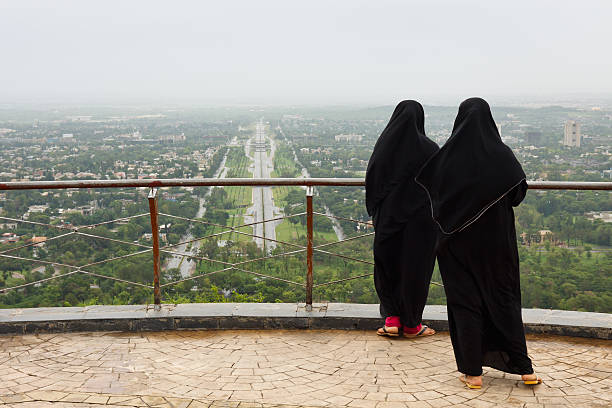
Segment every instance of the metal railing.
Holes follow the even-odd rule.
[[[79,273],[153,289],[155,305],[160,305],[162,300],[161,289],[168,286],[230,270],[236,270],[264,278],[273,279],[305,288],[305,303],[309,309],[313,302],[313,288],[365,277],[373,275],[371,273],[315,284],[313,277],[313,258],[315,252],[352,261],[373,265],[371,261],[332,252],[321,248],[373,235],[371,232],[315,246],[313,242],[314,232],[313,224],[314,215],[359,223],[363,221],[315,212],[313,208],[314,187],[319,186],[365,186],[365,179],[351,178],[267,178],[199,179],[105,180],[44,181],[28,182],[8,182],[0,183],[0,191],[25,190],[125,188],[149,188],[148,201],[149,213],[135,215],[88,225],[74,226],[55,225],[0,216],[0,220],[5,220],[55,228],[66,229],[71,231],[48,239],[47,242],[72,235],[77,235],[135,246],[144,249],[129,254],[106,259],[79,266],[12,255],[8,253],[36,245],[34,242],[8,249],[0,252],[0,257],[68,268],[69,272],[23,284],[0,289],[0,293],[33,285]],[[285,186],[306,186],[306,212],[229,227],[215,223],[160,213],[158,209],[158,187],[204,187],[207,186],[249,186],[262,187]],[[171,249],[181,245],[219,236],[231,232],[238,234],[286,245],[297,249],[283,253],[265,256],[238,262],[229,262],[211,259],[190,253],[182,253]],[[92,266],[149,252],[153,253],[153,286],[92,272],[85,269]],[[306,252],[306,280],[305,284],[244,269],[244,265],[258,261],[278,257],[298,254]],[[152,236],[152,246],[81,232],[103,225],[146,216],[150,217]],[[178,243],[160,247],[158,215],[227,229],[223,231]],[[245,227],[306,215],[306,246],[247,233],[238,229]],[[221,269],[192,276],[162,284],[160,280],[161,266],[160,252],[222,264]],[[546,190],[603,190],[612,191],[612,182],[573,182],[529,181],[528,185],[529,189]]]

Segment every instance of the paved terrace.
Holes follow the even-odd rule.
[[[374,305],[319,305],[311,312],[302,311],[300,305],[230,305],[186,305],[180,314],[181,306],[165,306],[148,317],[152,328],[163,326],[170,320],[156,319],[154,314],[175,314],[171,324],[188,321],[191,326],[200,323],[217,327],[277,327],[268,330],[198,329],[187,330],[66,332],[78,328],[103,322],[98,318],[107,317],[102,327],[111,328],[113,319],[121,327],[144,329],[143,315],[150,311],[144,306],[119,307],[93,307],[87,324],[87,309],[68,308],[37,310],[5,310],[0,313],[0,327],[22,329],[28,333],[28,323],[38,316],[37,334],[8,334],[0,336],[0,407],[221,407],[264,408],[281,406],[390,408],[399,407],[546,407],[550,406],[607,407],[612,405],[612,343],[608,339],[612,315],[583,314],[582,324],[598,326],[596,331],[577,331],[579,335],[599,334],[603,339],[568,337],[545,334],[528,334],[528,347],[537,372],[545,379],[544,384],[531,388],[518,381],[518,377],[487,369],[483,390],[468,390],[459,383],[448,333],[443,331],[431,337],[415,339],[389,339],[376,336],[372,330],[304,329],[285,329],[298,324],[307,315],[308,327],[341,326],[340,322],[353,319],[362,327],[378,322]],[[525,310],[528,331],[562,332],[581,316],[570,311],[563,322],[563,312]],[[428,307],[425,316],[434,327],[445,328],[442,308]],[[219,307],[226,311],[211,318],[211,310]],[[196,311],[207,316],[197,320]],[[56,320],[42,325],[44,318]],[[288,308],[294,310],[289,317],[285,316]]]
[[[562,406],[606,407],[612,405],[612,344],[608,341],[549,336],[528,336],[529,349],[538,373],[545,379],[545,384],[532,388],[522,385],[514,375],[508,375],[492,370],[486,372],[482,391],[466,390],[458,380],[448,333],[443,332],[429,338],[392,340],[379,337],[370,331],[309,330],[191,330],[156,332],[96,332],[6,336],[0,337],[0,400],[10,407],[148,407],[268,407],[277,405],[384,408],[465,406],[476,407],[529,407]]]

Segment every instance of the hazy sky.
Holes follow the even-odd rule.
[[[574,93],[612,95],[612,0],[550,1],[392,1],[382,0],[272,1],[262,0],[240,1],[222,0],[200,1],[61,1],[0,0],[0,102],[134,102],[335,104],[340,103],[395,103],[398,99],[417,98],[429,103],[446,98],[452,100],[470,96],[530,96]]]

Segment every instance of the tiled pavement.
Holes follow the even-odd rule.
[[[0,406],[11,407],[191,407],[268,407],[280,405],[380,408],[465,406],[476,407],[538,407],[559,406],[612,407],[612,342],[548,336],[528,337],[528,347],[537,371],[545,380],[544,384],[531,388],[518,381],[518,377],[491,370],[486,371],[483,390],[467,390],[459,383],[448,333],[441,333],[429,338],[391,340],[378,337],[373,332],[329,330],[298,330],[294,331],[252,330],[226,331],[179,331],[128,333],[75,333],[10,336],[0,336]]]

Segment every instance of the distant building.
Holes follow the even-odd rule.
[[[284,114],[282,118],[284,120],[301,120],[303,117],[300,115]]]
[[[15,243],[19,241],[19,236],[18,236],[14,233],[10,233],[6,232],[8,233],[3,233],[0,237],[0,243]]]
[[[612,223],[612,211],[599,211],[597,212],[588,212],[585,214],[589,219],[593,220],[597,220],[597,219],[601,220],[606,223]]]
[[[556,245],[558,242],[555,237],[552,231],[548,230],[540,230],[536,233],[532,234],[528,234],[525,232],[521,233],[519,237],[522,244],[527,245],[541,245],[549,242]]]
[[[160,136],[159,140],[164,143],[173,143],[182,141],[186,141],[186,137],[183,132],[182,134],[178,135],[164,135]]]
[[[87,205],[85,206],[81,206],[77,209],[82,215],[87,216],[91,215],[95,212],[95,208],[93,206]]]
[[[542,133],[541,131],[533,130],[529,130],[525,132],[525,140],[528,144],[532,144],[535,145],[540,143],[542,139]]]
[[[540,235],[540,242],[543,242],[548,241],[553,242],[554,240],[554,234],[549,230],[539,230],[538,232]]]
[[[66,133],[64,134],[63,134],[61,139],[62,143],[74,143],[77,141],[72,133]]]
[[[30,213],[44,213],[49,207],[49,205],[31,205],[33,206],[29,206],[28,210],[24,217],[26,220]]]
[[[363,137],[363,135],[353,134],[340,134],[335,136],[335,141],[354,141],[358,142],[362,141]]]
[[[47,237],[40,236],[36,236],[34,235],[29,241],[33,244],[40,246],[44,245],[47,239]]]
[[[580,125],[577,121],[570,120],[565,123],[564,134],[563,145],[567,146],[576,147],[580,147],[581,143],[581,138]]]

